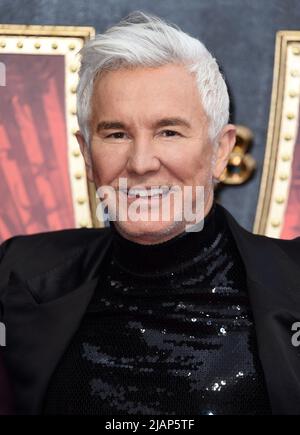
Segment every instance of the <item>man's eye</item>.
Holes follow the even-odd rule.
[[[166,133],[166,137],[170,137],[174,136],[178,135],[176,136],[181,136],[180,133],[177,132],[172,130],[165,130],[161,132],[162,134]]]
[[[115,132],[117,133],[113,133],[105,137],[109,138],[122,139],[123,139],[125,134],[124,132]]]

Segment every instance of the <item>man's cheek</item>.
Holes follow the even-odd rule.
[[[94,160],[93,164],[94,176],[97,187],[99,184],[104,185],[102,184],[109,185],[110,183],[113,179],[114,170],[111,166],[111,160],[106,160],[106,165],[102,160],[100,161]]]

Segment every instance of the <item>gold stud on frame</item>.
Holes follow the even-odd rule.
[[[76,172],[74,175],[77,180],[79,180],[83,178],[83,173],[81,172]]]
[[[286,181],[288,178],[288,174],[284,173],[281,173],[279,177],[281,181]]]
[[[88,227],[88,224],[86,220],[82,220],[79,222],[79,226],[82,228],[84,228]]]
[[[276,228],[280,226],[281,224],[281,222],[279,220],[275,219],[271,221],[271,223],[272,227]]]
[[[300,75],[300,71],[296,69],[295,69],[290,72],[291,76],[295,78],[295,77],[299,77]]]
[[[81,156],[81,154],[80,150],[74,150],[72,153],[73,156],[77,158]]]
[[[296,45],[292,47],[292,51],[294,55],[300,55],[300,46],[296,46]]]
[[[281,160],[285,162],[287,162],[291,160],[291,156],[288,154],[284,154],[283,156],[282,154]]]
[[[78,67],[76,65],[72,65],[70,68],[70,70],[72,73],[76,73],[78,71]]]

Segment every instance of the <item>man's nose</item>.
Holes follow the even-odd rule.
[[[151,140],[144,137],[145,138],[139,138],[132,141],[131,146],[129,151],[129,155],[127,163],[127,168],[128,172],[133,172],[139,175],[142,175],[148,172],[155,171],[159,170],[161,163],[157,151],[151,142]]]

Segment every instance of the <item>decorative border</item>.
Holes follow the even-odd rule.
[[[276,40],[271,104],[267,140],[261,184],[253,231],[258,234],[262,234],[271,237],[279,238],[282,230],[287,203],[292,172],[293,156],[299,122],[300,90],[300,31],[279,31],[276,36]]]
[[[101,225],[96,217],[96,198],[94,185],[87,180],[85,166],[83,157],[76,139],[75,134],[78,129],[76,106],[76,90],[78,82],[79,60],[77,54],[87,40],[95,36],[95,32],[94,28],[90,27],[17,25],[0,25],[0,53],[18,54],[53,55],[63,55],[65,58],[65,98],[68,153],[68,160],[70,180],[72,194],[74,217],[76,227],[100,227]]]

